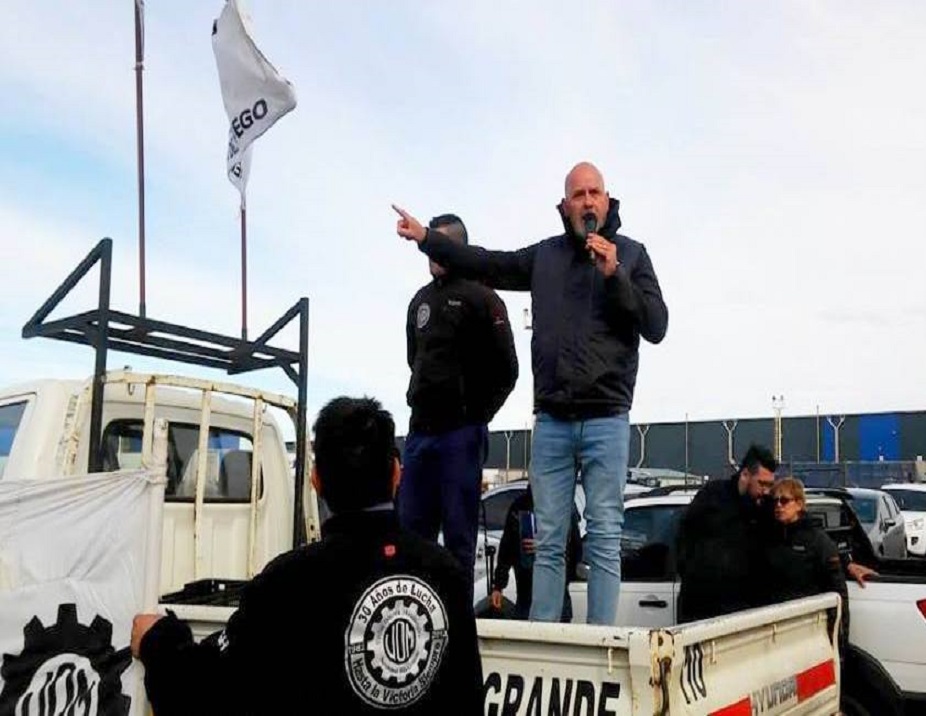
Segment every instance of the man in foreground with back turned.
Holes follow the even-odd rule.
[[[424,228],[414,217],[398,207],[397,234],[416,243],[430,258],[461,276],[481,280],[494,289],[531,291],[533,311],[532,353],[535,421],[530,465],[537,527],[531,619],[552,622],[560,620],[565,582],[565,552],[577,479],[580,470],[587,499],[585,514],[587,525],[585,556],[590,568],[588,590],[588,623],[614,624],[620,588],[620,539],[624,510],[623,490],[627,475],[630,430],[629,418],[637,372],[640,337],[656,344],[663,339],[667,326],[667,311],[651,261],[643,245],[620,234],[619,202],[608,197],[600,171],[586,161],[573,167],[565,179],[565,196],[558,208],[566,232],[516,251],[495,251],[454,243],[438,231]]]
[[[469,715],[482,714],[482,674],[472,604],[466,590],[468,576],[446,549],[400,528],[391,503],[400,472],[392,417],[374,400],[341,397],[322,408],[315,424],[315,462],[311,481],[334,513],[323,527],[323,540],[280,555],[244,588],[239,605],[222,632],[196,645],[189,627],[174,616],[136,615],[131,638],[132,653],[145,665],[145,688],[157,716],[200,714],[272,714],[299,713],[363,714],[383,711],[421,715],[460,713]]]

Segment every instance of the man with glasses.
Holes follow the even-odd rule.
[[[752,445],[745,454],[736,473],[728,480],[709,481],[695,496],[682,519],[679,532],[678,567],[681,585],[678,601],[678,623],[713,617],[756,606],[764,601],[761,594],[757,593],[757,581],[753,577],[757,563],[762,557],[762,530],[767,521],[764,503],[774,484],[778,463],[771,451],[762,446]]]

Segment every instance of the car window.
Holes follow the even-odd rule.
[[[900,515],[900,510],[895,500],[890,494],[885,496],[890,512],[891,518],[896,518]]]
[[[20,402],[10,403],[0,406],[0,478],[2,478],[6,463],[12,450],[13,443],[20,423],[28,401],[22,401]]]
[[[484,509],[481,517],[484,521],[485,529],[492,531],[500,531],[504,529],[505,522],[508,510],[512,502],[519,496],[523,494],[526,488],[520,489],[511,488],[498,491],[483,497],[482,504]]]
[[[878,500],[867,497],[855,497],[852,501],[852,505],[860,521],[870,525],[876,522],[878,507]]]
[[[647,581],[670,580],[674,578],[674,568],[675,548],[679,522],[685,505],[653,505],[649,506],[626,509],[621,538],[622,579],[629,581]]]
[[[900,510],[905,511],[921,511],[926,512],[926,491],[906,490],[893,489],[889,493],[898,505]]]
[[[235,431],[211,427],[207,444],[205,487],[204,495],[207,502],[249,502],[251,491],[251,466],[253,447],[250,437]],[[182,502],[195,500],[196,474],[199,454],[198,445],[199,425],[168,423],[168,455],[166,501]],[[103,439],[104,456],[103,467],[105,471],[140,468],[141,463],[143,423],[139,420],[116,420],[107,425]]]
[[[884,519],[889,520],[894,519],[895,515],[893,502],[894,502],[891,498],[886,495],[882,495],[881,498],[882,510],[884,510]]]
[[[819,503],[808,501],[806,508],[807,512],[811,519],[824,529],[832,529],[846,526],[846,522],[841,504]]]

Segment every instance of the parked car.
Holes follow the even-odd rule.
[[[486,578],[487,570],[494,561],[486,552],[486,547],[490,545],[493,559],[500,543],[508,511],[515,499],[527,490],[528,481],[522,479],[494,487],[483,493],[479,529],[477,537],[476,560],[473,580],[476,584],[475,595],[477,602],[487,596],[488,582]],[[584,540],[585,524],[584,517],[585,495],[581,483],[577,485],[575,501],[580,517],[579,530]],[[625,501],[648,493],[653,487],[628,481],[625,487]]]
[[[847,493],[852,497],[852,505],[870,540],[875,553],[880,557],[898,559],[907,558],[907,540],[904,520],[901,511],[893,497],[884,491],[865,488],[847,488]]]
[[[908,552],[912,555],[921,557],[926,556],[926,483],[893,483],[883,485],[881,489],[893,497],[899,507],[904,518]]]

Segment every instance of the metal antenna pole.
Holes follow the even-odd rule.
[[[136,110],[137,174],[138,192],[138,230],[140,279],[139,284],[139,316],[144,319],[146,315],[145,248],[145,180],[144,157],[144,117],[143,94],[144,46],[143,11],[143,3],[139,0],[135,0],[134,5],[135,39],[135,64]]]

